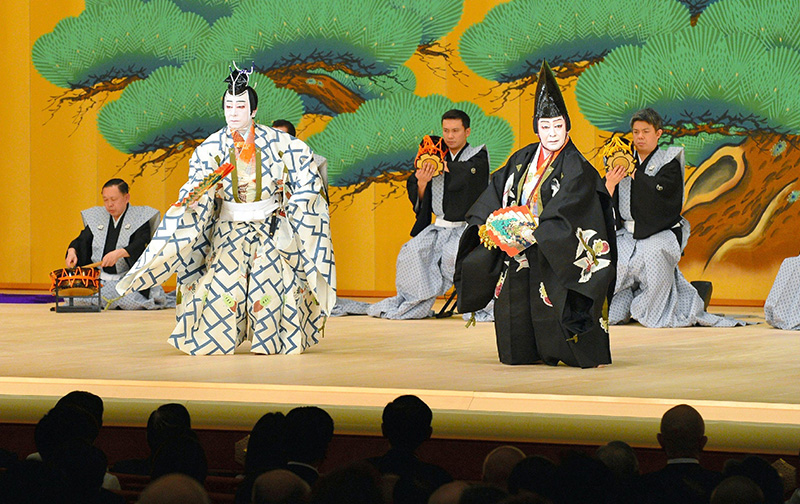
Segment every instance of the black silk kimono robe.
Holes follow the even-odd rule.
[[[507,364],[529,364],[541,361],[552,366],[562,362],[570,366],[593,367],[611,362],[608,333],[607,310],[614,288],[616,256],[615,235],[611,200],[597,172],[569,140],[541,177],[537,207],[540,222],[533,235],[537,242],[512,259],[499,249],[486,249],[480,242],[478,230],[492,212],[502,207],[518,205],[521,182],[540,144],[531,144],[513,154],[505,166],[493,174],[489,186],[467,213],[466,219],[469,225],[462,236],[458,254],[455,277],[460,312],[480,310],[494,295],[495,299],[495,329],[500,361]],[[504,188],[508,191],[504,204]]]

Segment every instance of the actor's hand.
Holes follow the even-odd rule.
[[[77,259],[76,250],[73,248],[69,248],[65,260],[65,264],[67,268],[74,268],[77,264]]]
[[[129,253],[124,248],[120,248],[110,252],[104,256],[101,262],[101,267],[110,267],[116,265],[119,259],[129,257]]]

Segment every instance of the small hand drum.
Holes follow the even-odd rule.
[[[415,169],[420,169],[425,161],[432,161],[436,167],[433,176],[438,176],[444,170],[444,160],[448,150],[447,146],[444,142],[443,138],[437,136],[425,135],[420,145],[414,164]]]
[[[50,273],[51,281],[51,285],[50,292],[58,296],[70,297],[77,296],[90,296],[96,294],[100,287],[99,276],[100,278],[100,268],[75,267],[58,269]]]

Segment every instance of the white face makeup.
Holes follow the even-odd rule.
[[[558,151],[565,143],[568,132],[566,126],[566,122],[563,116],[552,118],[541,118],[538,122],[538,134],[542,148],[550,153]]]
[[[227,92],[224,99],[224,109],[227,126],[234,130],[244,130],[249,128],[255,111],[251,112],[248,94],[245,92],[239,95],[234,96]]]

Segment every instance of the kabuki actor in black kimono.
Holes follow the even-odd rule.
[[[540,140],[514,153],[505,166],[493,174],[489,186],[467,213],[468,226],[460,242],[455,276],[460,312],[479,310],[494,296],[495,329],[500,362],[507,364],[563,364],[588,368],[611,363],[607,311],[614,288],[616,249],[611,200],[597,172],[569,140],[570,119],[558,85],[547,63],[543,62],[538,79],[533,127]],[[487,248],[486,219],[510,211],[509,206],[529,210],[536,227],[530,226],[503,248]],[[514,225],[498,230],[513,236]]]

